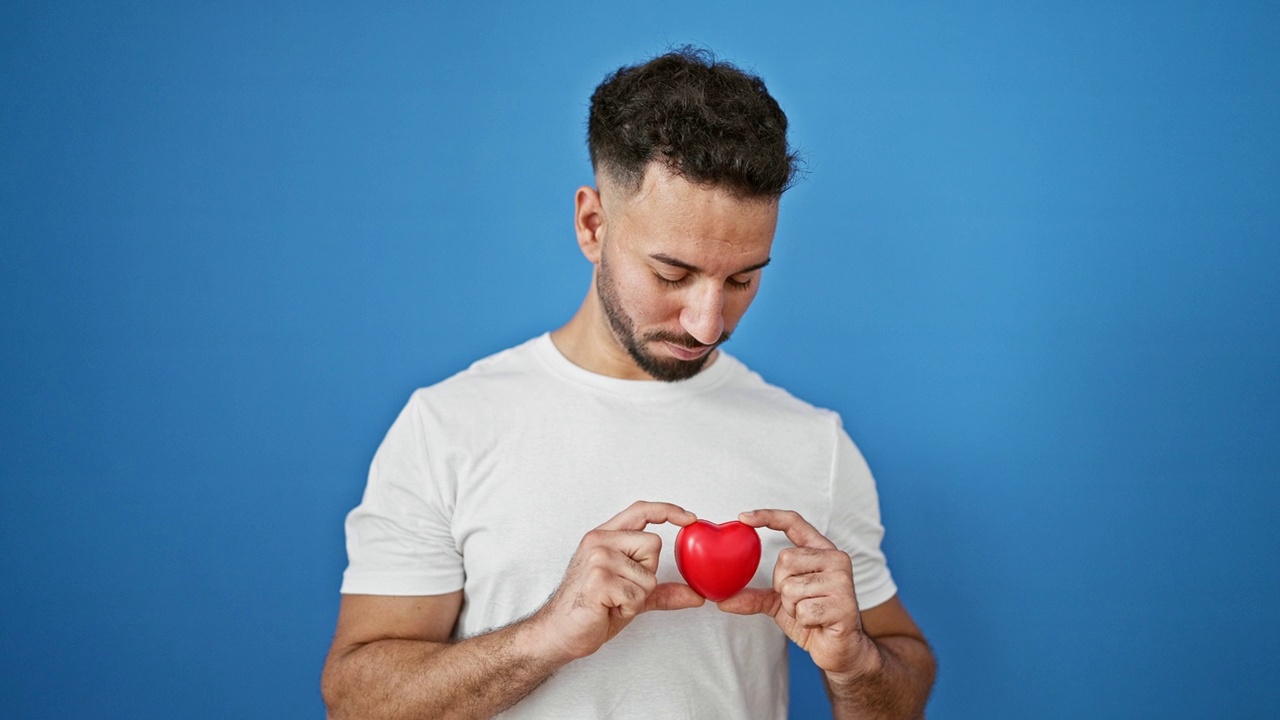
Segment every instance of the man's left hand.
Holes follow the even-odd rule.
[[[772,617],[788,638],[808,652],[816,665],[827,673],[851,676],[873,671],[879,663],[879,651],[863,630],[853,580],[851,558],[794,511],[764,509],[740,514],[739,521],[756,528],[764,527],[783,532],[796,547],[783,549],[778,556],[771,589],[748,588],[717,604],[721,610],[737,614],[765,614]]]

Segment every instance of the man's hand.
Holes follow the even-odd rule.
[[[686,585],[678,583],[657,583],[656,574],[661,547],[661,537],[644,529],[649,525],[667,522],[683,527],[697,521],[694,515],[673,504],[639,501],[587,534],[579,545],[558,588],[545,605],[530,618],[530,623],[546,641],[559,662],[565,662],[592,654],[629,624],[638,614],[653,610],[674,610],[701,606],[705,600]]]
[[[925,639],[896,597],[863,613],[858,608],[850,558],[794,511],[758,510],[738,517],[743,524],[782,531],[796,547],[782,550],[775,566],[772,589],[747,589],[718,604],[721,610],[741,614],[769,614],[790,639],[808,652],[816,665],[823,670],[834,718],[898,718],[922,716],[934,676],[935,663]]]
[[[789,638],[808,652],[817,666],[832,675],[858,675],[876,670],[879,658],[877,647],[863,630],[854,587],[851,559],[796,512],[782,510],[759,510],[740,514],[739,521],[753,527],[765,527],[783,532],[796,547],[783,549],[778,556],[771,589],[746,589],[717,605],[721,610],[738,614],[768,614]]]
[[[678,506],[662,503],[637,502],[583,538],[558,589],[541,609],[525,620],[456,642],[448,641],[463,601],[462,592],[426,597],[345,596],[323,681],[324,697],[332,718],[491,717],[514,705],[567,663],[595,652],[641,612],[701,606],[704,600],[685,584],[658,584],[655,577],[661,545],[659,536],[644,531],[648,524],[670,522],[684,527],[697,519]]]

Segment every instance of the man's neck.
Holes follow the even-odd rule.
[[[604,376],[631,380],[654,380],[641,369],[618,342],[611,332],[592,290],[578,310],[565,325],[551,332],[551,339],[562,355],[575,365]]]

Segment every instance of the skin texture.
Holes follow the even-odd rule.
[[[335,638],[323,673],[322,690],[331,718],[489,717],[519,701],[563,665],[591,654],[622,631],[641,612],[697,607],[706,602],[684,584],[655,582],[661,540],[645,529],[651,524],[690,525],[696,518],[675,504],[639,501],[587,534],[581,541],[556,592],[539,611],[506,627],[460,641],[449,640],[463,602],[461,592],[425,597],[343,596]],[[736,326],[758,292],[763,268],[768,263],[779,210],[776,199],[742,199],[722,190],[689,183],[654,164],[633,194],[613,189],[607,177],[599,178],[600,189],[580,187],[575,195],[575,228],[580,249],[594,267],[591,288],[577,313],[551,339],[570,361],[596,373],[623,379],[672,381],[693,375],[716,360],[718,346]],[[784,532],[795,546],[779,554],[772,589],[747,589],[717,605],[726,613],[767,615],[822,668],[836,717],[920,717],[934,677],[934,661],[924,637],[897,598],[859,613],[850,558],[793,511],[762,510],[739,517],[746,524]]]

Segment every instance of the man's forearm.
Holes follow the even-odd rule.
[[[491,717],[525,697],[565,663],[536,656],[530,649],[524,622],[452,644],[396,639],[381,640],[362,645],[330,661],[324,672],[323,689],[331,720],[397,720],[401,718],[468,718]]]
[[[934,658],[926,642],[918,638],[907,636],[884,636],[872,640],[879,651],[879,661],[874,670],[852,677],[824,676],[835,720],[848,720],[870,718],[886,718],[903,719],[923,717],[925,707],[934,679],[936,667]]]

